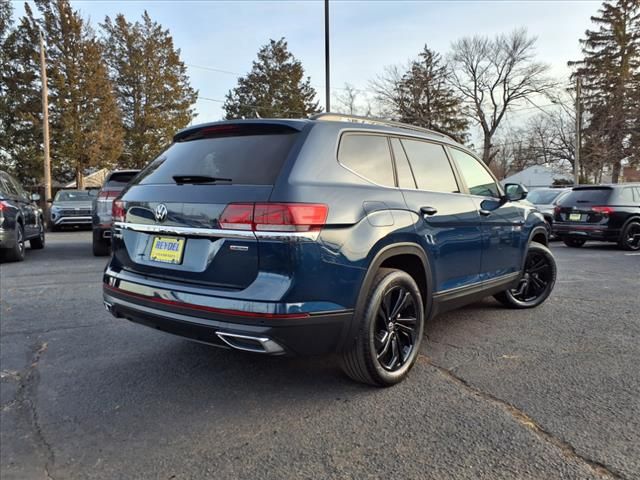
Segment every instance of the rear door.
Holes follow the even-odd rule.
[[[257,277],[259,265],[259,251],[255,235],[245,224],[227,225],[227,229],[221,229],[221,216],[228,205],[233,203],[246,204],[268,201],[280,170],[299,138],[300,132],[291,126],[271,123],[246,123],[241,125],[225,124],[200,128],[176,137],[176,141],[136,177],[114,209],[124,208],[124,218],[116,219],[113,242],[114,257],[126,270],[186,282],[238,289],[247,287]]]
[[[481,251],[479,215],[472,200],[462,192],[458,185],[452,168],[443,146],[437,143],[405,138],[392,138],[391,142],[398,176],[398,184],[402,191],[408,208],[417,214],[415,228],[424,249],[430,253],[435,282],[435,291],[439,292],[469,285],[479,281]]]
[[[449,147],[451,154],[481,217],[483,244],[482,250],[481,273],[483,280],[488,280],[512,273],[520,271],[524,247],[521,241],[524,222],[524,209],[518,206],[516,202],[505,202],[501,200],[501,191],[495,179],[481,161],[461,150]]]

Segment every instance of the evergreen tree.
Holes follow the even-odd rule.
[[[304,70],[300,61],[296,59],[288,49],[287,43],[282,37],[279,41],[271,40],[269,44],[263,46],[259,51],[250,73],[238,79],[238,85],[227,94],[224,108],[227,119],[261,117],[302,117],[319,112],[318,103],[315,99],[316,93],[310,83],[309,76],[304,80]]]
[[[397,69],[390,69],[386,78],[380,78],[373,84],[379,99],[389,107],[391,115],[404,122],[431,129],[451,136],[460,141],[465,141],[467,134],[468,121],[464,115],[463,100],[450,85],[450,72],[447,66],[442,64],[440,54],[429,49],[426,45],[417,59],[411,62],[406,72],[399,74]]]
[[[149,16],[145,10],[141,22],[129,23],[121,13],[113,20],[107,17],[101,26],[106,34],[104,41],[105,57],[109,65],[111,77],[115,85],[125,133],[124,148],[119,162],[121,166],[141,167],[157,155],[162,148],[168,144],[176,131],[187,126],[195,116],[192,106],[197,97],[197,91],[191,88],[184,63],[180,58],[180,50],[175,48],[171,34]]]
[[[92,168],[113,167],[122,150],[122,136],[121,119],[112,86],[107,73],[107,67],[102,57],[102,47],[93,30],[84,21],[78,12],[72,9],[68,0],[35,0],[42,17],[39,22],[45,36],[47,47],[47,69],[50,93],[51,154],[53,170],[60,180],[68,180],[75,177],[79,189],[83,186],[83,176]]]
[[[0,168],[8,171],[26,185],[37,185],[42,175],[42,162],[41,97],[39,71],[38,37],[29,5],[25,5],[26,14],[15,27],[13,23],[11,3],[0,3]]]
[[[638,162],[640,150],[638,130],[640,126],[638,119],[640,108],[640,3],[636,0],[618,0],[614,2],[605,2],[597,15],[590,18],[599,28],[595,30],[587,30],[581,42],[584,59],[568,64],[577,67],[574,74],[582,79],[583,89],[583,100],[589,123],[584,132],[585,142],[585,154],[595,164],[610,165],[612,174],[612,180],[615,184],[619,180],[622,160],[627,156],[633,161]]]

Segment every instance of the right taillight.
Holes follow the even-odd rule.
[[[220,217],[219,222],[221,228],[259,231],[282,232],[305,232],[319,230],[325,225],[328,213],[328,206],[323,204],[287,203],[259,203],[253,204],[239,203],[227,205]]]
[[[125,217],[126,211],[124,206],[124,202],[121,200],[114,200],[112,207],[112,220],[115,222],[125,222]]]
[[[610,207],[606,206],[593,206],[592,209],[593,212],[602,214],[603,216],[607,216],[613,213],[614,209]]]

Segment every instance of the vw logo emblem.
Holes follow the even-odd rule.
[[[155,220],[159,223],[163,222],[166,220],[168,212],[167,208],[164,204],[160,204],[156,207],[155,212]]]

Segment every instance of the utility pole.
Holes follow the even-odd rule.
[[[45,209],[46,213],[45,218],[48,219],[48,202],[51,198],[52,194],[51,189],[51,176],[50,161],[49,138],[48,104],[48,93],[46,69],[46,65],[44,45],[42,34],[41,31],[39,35],[40,45],[41,81],[42,81],[42,99],[43,121],[43,135],[44,157],[44,176],[45,198]]]
[[[576,78],[576,121],[575,144],[574,178],[574,185],[579,185],[580,173],[580,161],[581,139],[581,80],[578,75]]]
[[[325,26],[325,93],[326,101],[325,99],[326,113],[330,112],[330,64],[329,29],[329,0],[324,0]]]

